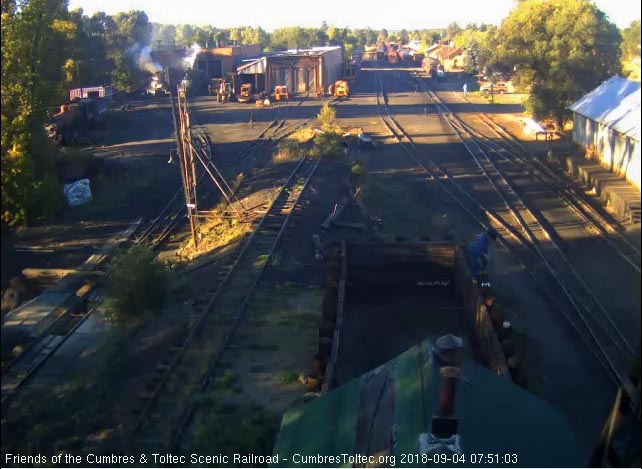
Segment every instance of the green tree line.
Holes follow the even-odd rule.
[[[497,71],[508,74],[531,89],[529,108],[537,118],[553,118],[559,122],[566,118],[566,106],[613,74],[621,72],[621,58],[640,56],[640,20],[620,32],[590,0],[519,0],[500,26],[469,24],[463,27],[453,22],[447,28],[397,31],[341,28],[323,22],[318,28],[287,27],[268,32],[259,27],[218,28],[214,26],[177,25],[152,23],[143,11],[120,12],[112,16],[99,11],[88,17],[81,9],[69,11],[66,0],[2,0],[2,80],[1,87],[2,111],[1,149],[2,175],[2,225],[23,224],[50,214],[60,208],[61,196],[54,165],[55,149],[47,142],[42,129],[47,109],[58,104],[68,96],[68,89],[83,85],[112,85],[117,90],[127,90],[150,77],[137,61],[141,53],[157,45],[187,47],[195,43],[205,48],[232,44],[259,44],[265,52],[325,45],[341,45],[347,55],[356,47],[365,48],[381,42],[420,42],[420,52],[442,38],[465,50],[465,67],[469,73]]]

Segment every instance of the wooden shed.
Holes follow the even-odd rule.
[[[275,86],[284,85],[294,93],[315,93],[321,89],[325,89],[330,84],[339,79],[343,62],[341,47],[336,47],[317,47],[310,49],[296,49],[265,56],[248,62],[238,67],[237,72],[243,83],[252,83],[257,91],[271,92]]]

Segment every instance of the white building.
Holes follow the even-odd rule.
[[[585,148],[589,147],[594,149],[596,159],[616,174],[622,175],[640,190],[641,168],[640,162],[641,90],[640,83],[614,76],[568,107],[573,113],[573,140]]]

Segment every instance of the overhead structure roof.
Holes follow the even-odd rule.
[[[340,46],[325,46],[323,47],[315,47],[308,49],[294,49],[283,51],[269,53],[264,56],[259,58],[247,59],[243,60],[244,64],[237,68],[237,72],[240,74],[264,74],[267,69],[267,60],[269,56],[274,58],[283,57],[314,56],[322,56],[331,51],[340,49]]]
[[[239,74],[261,74],[265,73],[267,66],[267,60],[265,56],[261,58],[257,59],[241,66],[236,69]]]
[[[640,138],[641,88],[639,83],[615,75],[571,105],[569,109],[574,112],[610,128],[639,142]]]
[[[284,415],[273,454],[286,459],[289,466],[305,465],[323,467],[345,465],[341,460],[308,461],[297,465],[302,455],[323,455],[358,454],[395,456],[397,465],[402,465],[401,454],[420,454],[424,435],[431,433],[431,423],[439,405],[441,386],[438,367],[433,364],[432,344],[426,339],[389,362],[304,405],[294,408]],[[456,387],[455,412],[458,419],[458,444],[463,455],[480,454],[501,455],[502,461],[484,461],[493,466],[504,465],[506,455],[516,454],[518,467],[576,467],[585,465],[579,454],[574,435],[566,418],[554,407],[505,378],[495,374],[471,360],[464,360],[461,367],[462,379]],[[411,467],[426,467],[419,460],[406,461]],[[472,466],[482,461],[465,460],[464,466]]]

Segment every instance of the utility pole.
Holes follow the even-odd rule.
[[[196,202],[191,200],[190,193],[190,189],[192,185],[190,176],[190,172],[186,156],[187,149],[183,143],[183,131],[184,124],[182,121],[180,130],[176,118],[175,101],[171,86],[169,66],[166,66],[166,80],[168,84],[171,104],[171,110],[177,149],[177,153],[180,157],[180,169],[188,220],[190,224],[190,229],[195,249],[198,245],[198,241],[199,235],[198,231],[197,220],[195,216],[197,207]],[[180,107],[180,95],[177,100]]]

